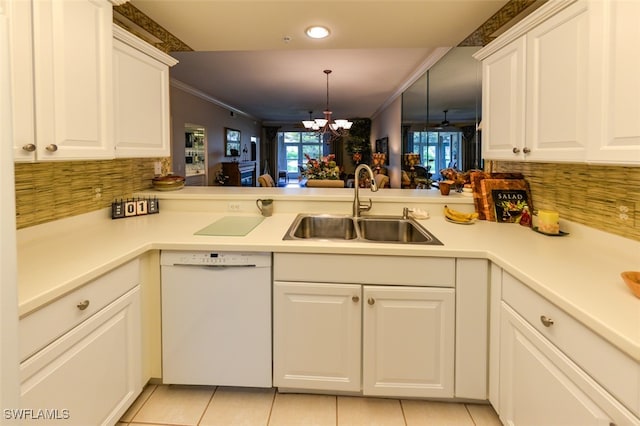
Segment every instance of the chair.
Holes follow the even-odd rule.
[[[263,174],[258,177],[258,180],[260,187],[274,187],[276,186],[274,181],[272,177],[268,174]]]
[[[389,187],[389,182],[390,180],[388,176],[381,173],[377,174],[376,174],[374,180],[375,178],[376,185],[379,189],[381,188],[385,188]]]
[[[280,181],[280,179],[284,179],[285,183],[285,184],[289,182],[289,179],[287,170],[279,170],[278,173],[278,185]]]

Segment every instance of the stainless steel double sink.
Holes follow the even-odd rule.
[[[443,245],[440,241],[413,219],[389,216],[367,216],[355,218],[351,216],[343,215],[315,214],[299,214],[294,221],[283,238],[285,240],[331,240],[388,243],[437,245]]]

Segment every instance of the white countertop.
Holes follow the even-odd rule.
[[[160,198],[160,214],[111,220],[109,210],[103,210],[18,231],[18,271],[19,313],[23,316],[129,260],[152,249],[229,250],[387,255],[439,256],[489,259],[545,297],[634,359],[640,362],[640,299],[635,297],[620,278],[620,271],[640,269],[640,243],[569,222],[560,222],[569,235],[564,237],[547,237],[515,224],[502,224],[483,221],[467,226],[446,222],[440,213],[443,202],[462,210],[473,208],[471,198],[459,195],[443,197],[433,191],[382,190],[377,193],[361,191],[361,201],[372,197],[374,204],[371,214],[400,214],[402,206],[419,207],[430,212],[432,218],[418,221],[441,241],[443,246],[404,245],[331,241],[295,241],[282,239],[298,212],[350,213],[353,190],[244,188],[189,187],[172,193],[150,192],[142,195]],[[254,200],[258,198],[274,198],[275,212],[244,237],[197,236],[193,234],[221,217],[232,215],[258,215]],[[227,212],[230,207],[239,208],[239,212]]]

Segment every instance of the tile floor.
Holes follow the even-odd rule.
[[[397,425],[408,426],[426,425],[435,426],[501,426],[500,422],[494,410],[488,405],[358,397],[278,393],[273,389],[258,389],[225,387],[148,385],[116,426],[204,425],[229,426],[235,425],[304,426],[319,425],[348,426],[393,426]]]

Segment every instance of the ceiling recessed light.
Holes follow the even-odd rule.
[[[325,38],[329,36],[330,32],[328,28],[323,26],[313,26],[306,29],[306,33],[308,37],[316,39],[320,39]]]

